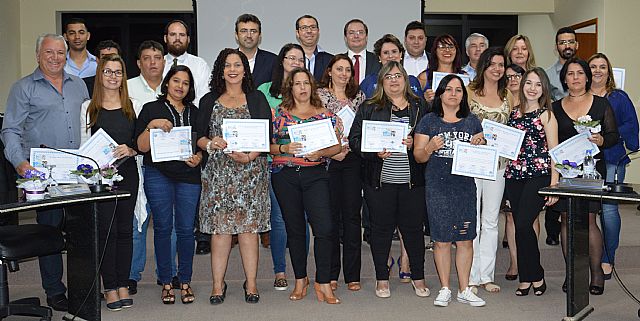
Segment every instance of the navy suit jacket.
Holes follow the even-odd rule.
[[[366,64],[365,75],[376,74],[377,74],[380,69],[381,69],[381,65],[379,61],[379,59],[373,52],[367,51],[366,52]],[[348,51],[343,54],[348,55]]]
[[[333,58],[334,57],[332,54],[325,52],[318,52],[316,55],[315,59],[315,63],[313,73],[314,77],[318,83],[319,82],[320,82],[323,74],[329,63]]]
[[[255,88],[264,83],[272,81],[272,73],[273,67],[277,60],[277,55],[271,52],[259,49],[258,48],[255,58],[255,62],[252,74]]]

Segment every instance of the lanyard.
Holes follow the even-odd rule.
[[[180,121],[180,126],[186,126],[190,125],[188,124],[190,117],[190,109],[186,105],[185,108],[187,111],[187,120],[186,124],[182,113],[178,113]],[[178,123],[173,111],[175,108],[171,106],[165,101],[165,105],[168,109],[173,119],[173,122],[174,126],[178,127]]]

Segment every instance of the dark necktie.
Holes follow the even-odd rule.
[[[354,55],[355,60],[354,67],[354,79],[356,84],[360,84],[359,73],[360,64],[359,57],[360,59],[360,55]]]
[[[177,67],[178,65],[178,59],[176,58],[173,59],[173,63],[172,67]]]

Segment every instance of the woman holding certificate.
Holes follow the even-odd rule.
[[[494,281],[495,268],[498,238],[498,220],[504,189],[504,159],[500,160],[496,181],[477,178],[475,180],[477,195],[477,221],[476,232],[478,236],[474,241],[474,255],[470,280],[470,285],[475,289],[479,286],[491,293],[499,292],[500,288]],[[502,48],[492,47],[484,51],[479,58],[476,78],[468,85],[468,96],[470,109],[481,121],[485,119],[502,124],[507,124],[512,105],[512,97],[507,87],[507,80],[505,76],[505,58]]]
[[[389,268],[388,261],[393,233],[396,228],[400,230],[409,259],[412,285],[417,296],[426,297],[430,294],[424,278],[424,244],[423,227],[426,210],[424,199],[424,166],[416,162],[411,151],[413,146],[412,130],[425,114],[425,102],[413,93],[409,86],[408,76],[402,65],[396,61],[388,61],[380,70],[375,93],[372,98],[364,103],[358,111],[350,131],[349,140],[350,148],[361,155],[363,159],[363,169],[364,193],[370,215],[371,229],[370,243],[376,274],[376,297],[387,298],[391,296],[389,284]],[[379,144],[384,140],[391,144]],[[392,148],[393,152],[386,148]]]
[[[558,122],[558,138],[560,143],[578,134],[575,125],[579,118],[585,116],[590,116],[591,120],[598,122],[600,130],[590,128],[591,134],[590,141],[601,149],[609,148],[618,143],[619,136],[614,113],[607,99],[590,93],[592,82],[592,73],[588,64],[584,61],[577,58],[573,58],[566,61],[560,73],[560,79],[564,90],[568,90],[569,95],[553,103],[552,108]],[[589,292],[593,295],[601,295],[604,291],[604,275],[601,263],[603,248],[602,234],[596,223],[596,214],[600,209],[600,202],[590,202],[589,227],[589,240],[590,270],[591,274]],[[564,255],[566,255],[567,201],[562,199],[555,206],[561,213],[561,237]],[[605,162],[600,161],[596,163],[596,171],[604,178],[607,174]],[[604,154],[600,152],[593,157],[602,160]],[[563,285],[563,291],[566,291],[566,281]]]
[[[521,103],[511,114],[507,125],[525,131],[525,137],[522,143],[517,159],[508,161],[504,176],[506,180],[506,193],[511,206],[515,223],[515,232],[517,251],[517,265],[520,281],[518,288],[515,293],[518,296],[527,296],[532,286],[535,295],[540,297],[546,290],[546,284],[544,278],[544,270],[540,263],[540,253],[535,225],[540,212],[544,206],[552,206],[558,199],[554,197],[543,197],[538,195],[537,191],[541,188],[558,183],[559,173],[553,169],[553,163],[548,153],[549,149],[554,148],[558,143],[557,122],[551,109],[550,92],[548,79],[543,69],[537,67],[524,73],[519,92],[519,99]]]
[[[331,266],[334,231],[330,202],[329,174],[326,169],[326,164],[329,158],[341,152],[342,123],[337,116],[325,108],[317,95],[313,76],[306,69],[294,68],[285,80],[283,88],[283,101],[276,111],[273,122],[274,130],[271,147],[273,173],[272,178],[273,188],[282,211],[287,233],[290,256],[296,279],[294,288],[289,297],[292,301],[301,300],[306,296],[309,283],[307,275],[306,222],[305,213],[312,228],[314,236],[314,253],[316,265],[316,281],[314,287],[318,300],[333,304],[341,303],[334,294],[330,285],[331,277]],[[315,146],[321,149],[307,150],[308,146]]]
[[[140,110],[140,106],[132,102],[128,95],[125,64],[119,55],[107,55],[101,58],[97,70],[92,100],[87,101],[82,104],[81,118],[81,138],[83,144],[100,129],[104,130],[118,145],[113,151],[113,156],[123,161],[118,167],[118,173],[124,178],[118,184],[121,188],[130,192],[131,197],[115,202],[98,202],[99,234],[100,248],[105,250],[100,272],[102,276],[107,309],[114,311],[133,306],[133,300],[129,297],[128,284],[132,255],[132,241],[133,217],[139,182],[138,172],[134,156],[136,155],[135,130],[136,115]]]
[[[361,250],[361,217],[360,213],[362,205],[361,160],[359,156],[349,150],[347,137],[343,137],[342,152],[333,156],[328,168],[334,228],[334,235],[338,235],[338,231],[342,229],[342,261],[340,253],[340,237],[335,237],[333,241],[331,276],[332,286],[337,287],[337,282],[342,264],[344,280],[349,290],[356,291],[360,290]],[[329,63],[323,75],[320,87],[317,91],[324,107],[334,114],[343,115],[342,119],[346,127],[348,118],[352,121],[354,116],[361,104],[365,99],[364,93],[359,90],[354,78],[354,73],[351,59],[347,55],[337,54]]]
[[[198,124],[198,146],[210,155],[202,172],[202,189],[199,215],[200,231],[211,235],[211,267],[213,279],[213,287],[210,298],[210,304],[223,304],[226,294],[226,285],[224,281],[232,240],[232,235],[237,234],[246,280],[243,286],[246,303],[259,303],[259,297],[257,289],[256,279],[258,264],[258,233],[270,230],[269,214],[270,210],[267,163],[266,154],[258,151],[240,151],[224,152],[230,146],[223,136],[223,121],[234,119],[263,119],[268,121],[267,126],[271,129],[271,111],[263,93],[253,89],[253,81],[246,56],[240,50],[227,48],[221,51],[214,64],[209,85],[211,90],[200,100]],[[271,131],[266,129],[264,140],[268,141]],[[260,141],[263,137],[256,137],[250,140]]]
[[[621,139],[613,146],[604,150],[604,157],[607,169],[606,181],[613,182],[616,178],[621,184],[624,180],[627,165],[630,161],[629,157],[625,155],[627,150],[638,150],[639,146],[638,127],[638,118],[633,104],[626,92],[616,88],[612,67],[608,57],[600,52],[589,58],[588,62],[593,75],[591,93],[598,96],[607,98],[614,112]],[[602,259],[602,267],[604,272],[605,280],[610,279],[615,259],[615,254],[618,247],[621,225],[621,221],[617,203],[604,201],[601,221],[604,232],[604,251]],[[617,172],[617,178],[614,177]]]
[[[198,110],[192,103],[195,97],[193,77],[189,67],[182,65],[171,67],[161,84],[161,93],[156,101],[145,104],[136,123],[137,144],[140,151],[144,153],[144,189],[153,215],[154,239],[158,279],[163,284],[162,288],[161,299],[164,304],[174,304],[175,295],[171,285],[171,233],[174,228],[174,221],[177,239],[178,267],[178,278],[180,282],[181,303],[186,304],[192,303],[195,299],[191,286],[192,266],[194,251],[194,222],[201,189],[200,180],[200,165],[202,154],[201,150],[191,151],[191,156],[179,156],[183,160],[153,161],[152,152],[166,156],[175,153],[173,143],[167,144],[167,141],[175,141],[179,138],[171,135],[183,134],[190,136],[197,121]],[[151,144],[151,134],[167,140],[159,142],[155,145]],[[187,142],[191,139],[179,139]]]
[[[477,117],[470,112],[465,88],[462,79],[456,75],[446,75],[436,90],[432,113],[427,114],[421,121],[416,129],[416,139],[413,153],[417,162],[427,163],[423,179],[426,183],[425,190],[432,238],[435,242],[434,251],[434,259],[442,288],[434,301],[434,305],[443,307],[448,305],[452,298],[450,287],[451,253],[451,243],[455,241],[457,247],[455,260],[459,286],[457,294],[457,301],[474,306],[485,306],[485,301],[476,296],[469,285],[469,277],[473,256],[473,240],[476,236],[476,195],[474,179],[466,176],[451,174],[455,142],[470,143],[474,145],[486,143],[483,136],[481,123]]]

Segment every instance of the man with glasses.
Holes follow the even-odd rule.
[[[239,46],[239,50],[247,56],[253,78],[254,84],[256,88],[263,83],[270,82],[272,77],[272,69],[277,60],[277,55],[271,52],[260,49],[258,47],[261,41],[261,22],[255,15],[249,14],[242,14],[237,19],[235,24],[236,40]]]
[[[197,56],[187,53],[187,49],[190,43],[190,39],[188,26],[183,20],[173,20],[168,23],[165,28],[164,41],[166,44],[168,53],[165,56],[165,64],[163,78],[174,65],[186,65],[190,70],[193,75],[195,90],[195,98],[193,102],[196,107],[199,106],[199,101],[202,96],[209,92],[209,81],[211,70],[205,60]]]
[[[368,38],[368,27],[361,19],[352,19],[346,23],[343,30],[345,43],[348,48],[347,54],[352,60],[354,68],[355,80],[357,84],[361,83],[367,75],[377,73],[381,67],[377,57],[371,52],[366,50]]]
[[[566,96],[568,92],[563,90],[560,80],[560,72],[565,62],[569,59],[574,57],[579,47],[579,44],[577,40],[575,31],[569,27],[563,27],[558,30],[555,37],[556,43],[556,47],[559,57],[555,64],[549,67],[546,72],[549,77],[551,88],[551,95],[554,102]]]
[[[12,86],[8,96],[1,138],[5,146],[4,154],[22,177],[26,171],[33,168],[29,162],[30,149],[43,144],[52,147],[66,149],[76,149],[80,147],[80,112],[82,103],[89,98],[86,86],[79,77],[67,73],[64,69],[66,62],[67,46],[63,37],[59,35],[47,34],[36,38],[36,55],[38,66],[33,73],[19,80]],[[58,311],[67,311],[68,303],[65,286],[62,281],[63,273],[63,262],[61,254],[39,257],[39,263],[42,285],[46,293],[48,305]],[[63,219],[63,209],[36,210],[38,224],[60,226]]]
[[[313,75],[316,80],[320,81],[325,70],[333,56],[320,48],[318,44],[320,33],[319,24],[316,18],[310,15],[304,15],[296,20],[296,38],[303,49],[305,53],[305,66]]]
[[[422,72],[427,69],[429,55],[425,50],[427,39],[425,25],[419,21],[413,21],[406,25],[404,44],[406,51],[404,55],[403,66],[407,72],[407,74],[416,77]]]
[[[476,75],[476,70],[478,63],[480,55],[489,47],[489,41],[487,37],[479,33],[473,33],[467,37],[465,41],[465,45],[466,53],[470,61],[461,69],[464,71],[470,76],[473,81]]]

